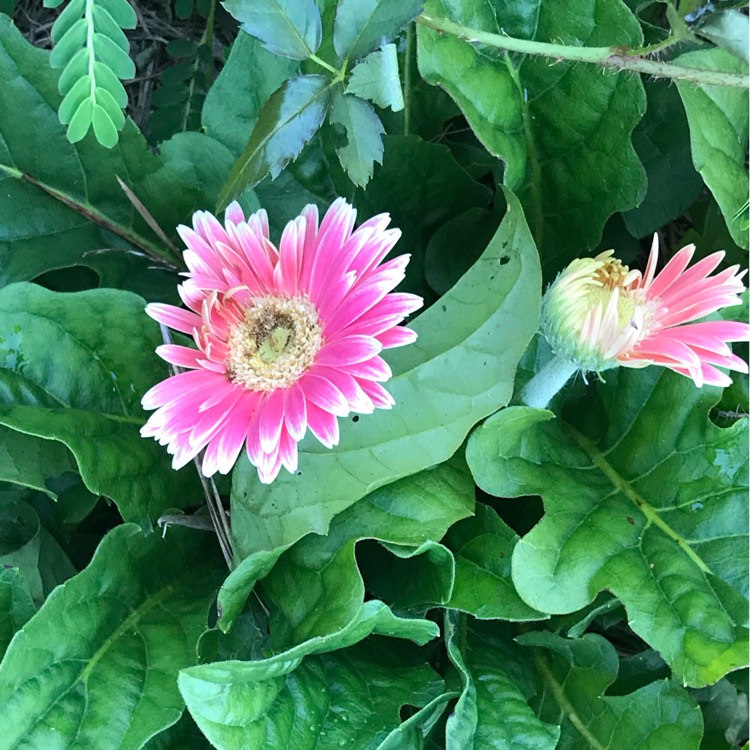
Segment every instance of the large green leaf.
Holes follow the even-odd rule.
[[[397,732],[400,722],[399,711],[403,705],[424,706],[442,694],[442,681],[428,665],[380,644],[367,644],[300,661],[290,657],[254,662],[231,661],[194,667],[182,671],[179,678],[180,689],[193,718],[218,750],[247,750],[254,747],[269,750],[337,750],[345,746],[358,750],[385,748],[393,730]],[[407,748],[400,741],[391,748]]]
[[[167,374],[153,350],[161,342],[157,327],[143,313],[144,301],[131,293],[113,290],[96,290],[71,294],[52,293],[38,286],[22,283],[0,288],[0,424],[26,434],[63,443],[74,453],[80,473],[91,492],[112,497],[125,519],[144,523],[156,519],[165,508],[201,498],[196,478],[190,470],[176,474],[170,470],[167,453],[155,441],[141,439],[138,428],[146,421],[139,400],[146,390]]]
[[[747,445],[746,424],[720,430],[707,420],[707,411],[718,399],[718,389],[696,389],[690,380],[658,368],[634,371],[623,368],[609,375],[601,390],[601,411],[584,414],[589,429],[554,418],[549,411],[514,406],[493,416],[474,432],[467,447],[467,458],[477,483],[488,492],[505,498],[538,493],[544,498],[546,514],[540,523],[515,546],[511,573],[518,593],[528,604],[549,613],[568,613],[586,606],[605,587],[624,602],[631,628],[659,652],[685,684],[703,686],[747,662]]]
[[[298,474],[281,474],[272,485],[259,485],[255,471],[246,460],[237,464],[233,476],[232,511],[235,548],[240,557],[287,544],[312,531],[324,534],[331,517],[378,487],[446,460],[457,450],[472,425],[507,402],[511,396],[517,362],[537,327],[540,286],[538,259],[521,209],[513,195],[508,195],[509,212],[481,258],[449,293],[412,323],[420,338],[414,345],[392,352],[388,358],[396,375],[387,385],[396,402],[394,409],[342,422],[340,445],[329,451],[308,437],[302,444]]]
[[[357,59],[362,57],[395,38],[404,27],[418,15],[424,3],[423,0],[339,0],[336,12],[333,41],[336,52],[341,58]]]
[[[445,543],[454,553],[456,561],[456,576],[454,589],[448,607],[468,612],[481,619],[501,619],[511,621],[521,621],[546,619],[547,615],[528,606],[518,595],[511,579],[511,557],[519,536],[488,506],[479,503],[474,517],[463,520],[449,530]]]
[[[240,32],[232,46],[227,62],[208,92],[202,110],[202,121],[205,132],[229,148],[235,156],[239,156],[255,126],[260,110],[272,93],[297,72],[298,62],[269,53],[259,41],[244,32]]]
[[[405,286],[412,292],[423,294],[429,300],[431,291],[425,280],[425,254],[428,243],[437,231],[447,222],[471,208],[488,206],[494,198],[487,186],[473,179],[458,162],[449,148],[443,144],[430,142],[416,136],[399,136],[387,135],[383,137],[384,146],[383,165],[376,170],[366,189],[355,192],[354,202],[363,217],[383,212],[389,213],[395,226],[401,229],[402,235],[397,246],[398,252],[412,255],[406,274]],[[486,240],[478,249],[473,259],[479,257],[500,221],[499,217]],[[454,250],[466,255],[463,245]]]
[[[219,208],[223,207],[247,188],[255,185],[268,175],[275,179],[291,159],[298,156],[304,147],[316,133],[323,121],[328,108],[331,86],[329,79],[321,75],[302,75],[288,80],[266,101],[258,115],[258,121],[242,153],[235,163],[218,198]]]
[[[518,649],[485,630],[476,627],[468,630],[466,616],[450,610],[445,615],[445,640],[449,658],[460,674],[463,689],[458,701],[446,724],[446,750],[514,750],[519,747],[528,750],[554,750],[561,732],[553,719],[548,723],[541,722],[527,702],[534,691],[533,668],[525,654],[518,654]]]
[[[322,25],[320,12],[314,0],[266,0],[262,3],[251,0],[227,0],[223,4],[227,11],[239,21],[244,31],[260,39],[270,52],[297,60],[304,60],[310,57],[320,46],[322,35]]]
[[[518,747],[545,750],[629,750],[635,747],[656,750],[672,746],[687,750],[697,750],[703,729],[700,709],[684,688],[667,680],[651,682],[625,695],[605,696],[605,691],[616,679],[619,665],[615,648],[604,637],[589,634],[580,639],[567,639],[547,631],[531,631],[515,636],[510,628],[493,623],[466,623],[450,612],[446,621],[446,637],[449,656],[461,675],[464,690],[446,726],[446,749],[451,750],[511,750]]]
[[[37,611],[25,581],[19,569],[5,564],[0,569],[0,660],[13,636],[33,615]]]
[[[63,445],[20,433],[0,426],[0,482],[9,482],[48,493],[52,498],[56,495],[47,487],[46,480],[67,471],[76,469],[76,464],[69,452]],[[0,333],[0,347],[5,343]]]
[[[4,719],[3,743],[8,747],[24,746],[42,748],[95,747],[140,748],[149,737],[177,720],[184,708],[175,682],[178,670],[196,662],[196,642],[204,627],[215,587],[220,579],[221,565],[215,538],[175,527],[164,538],[154,534],[147,536],[135,525],[128,524],[117,527],[104,538],[89,567],[53,592],[38,613],[16,634],[0,666],[0,710]]]
[[[69,143],[56,114],[60,99],[57,89],[57,74],[50,69],[47,53],[30,45],[7,17],[0,15],[0,220],[0,285],[19,280],[30,280],[47,270],[88,264],[98,271],[104,260],[88,253],[111,247],[134,248],[161,256],[174,257],[140,216],[116,181],[122,179],[152,214],[162,229],[176,241],[175,225],[188,220],[193,209],[214,203],[222,178],[231,165],[231,154],[223,145],[199,133],[184,133],[163,146],[161,157],[152,153],[135,125],[128,121],[115,148],[104,151],[91,136],[75,144]],[[141,272],[148,267],[150,259],[132,257]],[[128,274],[121,279],[126,285],[131,281]]]
[[[299,642],[313,633],[320,635],[335,630],[356,616],[364,601],[364,585],[354,557],[354,542],[364,539],[375,539],[402,547],[401,553],[407,558],[431,553],[431,549],[422,549],[425,543],[441,539],[449,527],[472,512],[474,486],[465,466],[449,462],[406,478],[374,491],[334,518],[326,536],[311,535],[296,543],[268,575],[270,568],[284,551],[285,547],[247,557],[228,578],[218,596],[222,614],[219,624],[223,630],[228,630],[243,607],[248,594],[256,580],[265,576],[264,591],[274,600],[276,624],[275,639],[287,645]],[[399,594],[408,596],[414,587],[399,579]],[[448,590],[452,587],[452,561]],[[415,582],[417,589],[420,583],[418,575]]]
[[[518,637],[517,642],[534,648],[534,664],[540,689],[532,703],[541,719],[561,724],[561,738],[556,750],[576,750],[587,747],[597,750],[629,750],[636,747],[643,750],[661,750],[668,747],[678,747],[682,750],[697,750],[702,736],[703,722],[700,709],[685,689],[667,680],[653,682],[627,695],[617,696],[604,696],[604,692],[617,676],[618,662],[614,647],[600,635],[588,634],[577,640],[566,639],[548,632],[531,632]]]
[[[460,107],[481,143],[493,154],[506,161],[505,183],[519,194],[526,209],[532,231],[546,263],[545,271],[548,275],[599,242],[604,223],[612,213],[632,208],[639,203],[645,190],[645,175],[630,141],[631,132],[645,110],[645,97],[640,79],[602,71],[588,64],[558,62],[552,66],[547,59],[528,56],[515,59],[420,25],[418,29],[420,70],[426,79],[445,88]],[[447,19],[471,28],[548,42],[567,40],[577,45],[594,46],[621,44],[635,47],[643,40],[637,19],[623,3],[598,0],[552,0],[548,2],[505,2],[494,5],[473,0],[429,0],[425,12],[430,16]]]
[[[508,56],[493,57],[482,52],[472,45],[454,36],[436,33],[423,27],[418,27],[419,52],[418,57],[420,71],[424,79],[433,84],[442,86],[451,96],[461,109],[477,137],[492,155],[500,157],[507,163],[503,182],[510,188],[517,191],[525,181],[529,146],[525,139],[525,107],[519,81],[513,63]],[[495,13],[492,4],[457,0],[432,0],[426,4],[426,12],[459,22],[471,19],[480,28],[493,31],[496,24]]]
[[[41,524],[39,516],[33,507],[20,499],[2,497],[0,501],[0,565],[16,570],[22,578],[26,591],[36,605],[40,605],[44,599],[54,588],[76,572],[72,565],[53,537]]]
[[[643,237],[657,230],[683,213],[697,198],[702,188],[702,182],[692,163],[688,125],[675,88],[671,83],[660,81],[646,82],[647,106],[646,114],[633,132],[633,145],[646,170],[648,187],[645,197],[639,206],[622,215],[628,230],[634,237]]]
[[[748,151],[748,89],[700,85],[678,81],[677,87],[685,107],[690,128],[693,163],[720,206],[733,240],[742,247],[748,249],[748,172],[745,165]],[[685,53],[678,58],[675,63],[726,72],[747,73],[747,64],[721,48]]]
[[[262,583],[262,591],[273,602],[272,631],[274,643],[289,647],[310,638],[334,632],[356,617],[364,604],[365,590],[355,555],[355,543],[362,539],[377,539],[385,543],[398,560],[405,561],[424,556],[427,569],[423,577],[415,570],[397,577],[398,586],[392,586],[387,600],[397,606],[408,606],[447,601],[453,584],[453,561],[446,549],[435,543],[452,524],[471,513],[473,504],[473,486],[466,467],[447,463],[379,489],[334,518],[327,536],[311,535],[301,540],[285,553]],[[387,566],[375,562],[384,579],[388,580]],[[443,585],[434,587],[427,582],[434,577]],[[373,594],[380,594],[377,583],[368,587]],[[447,567],[447,577],[440,575]]]

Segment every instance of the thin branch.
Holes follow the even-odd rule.
[[[416,21],[428,28],[455,36],[469,42],[509,51],[541,56],[558,61],[572,61],[597,64],[602,67],[644,74],[659,78],[691,81],[699,84],[749,88],[750,82],[748,75],[695,68],[645,58],[623,46],[595,47],[580,47],[521,39],[482,31],[466,27],[445,19],[421,15]]]
[[[204,476],[201,467],[201,460],[203,451],[193,460],[203,488],[207,508],[224,558],[229,569],[233,569],[233,552],[231,542],[231,530],[227,513],[223,506],[218,490],[212,478]],[[160,328],[165,344],[173,344],[169,330],[161,323]],[[182,371],[179,367],[169,364],[170,375],[175,375]]]
[[[139,234],[112,221],[91,205],[85,204],[61,191],[15,168],[0,163],[0,173],[4,173],[21,181],[36,187],[99,226],[119,236],[138,247],[155,260],[168,263],[171,267],[176,268],[174,258],[160,246],[146,239]]]
[[[166,234],[159,225],[153,216],[128,185],[118,176],[116,176],[117,181],[123,191],[130,202],[154,232],[175,255],[179,257],[179,252],[177,247],[170,240]]]

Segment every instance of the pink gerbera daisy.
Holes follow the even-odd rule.
[[[646,272],[631,271],[607,251],[595,257],[574,260],[558,277],[546,293],[543,304],[542,329],[556,354],[572,362],[578,370],[599,372],[617,366],[640,368],[653,364],[661,365],[692,379],[699,388],[704,384],[723,386],[731,384],[730,378],[716,367],[742,372],[748,372],[747,364],[732,352],[727,342],[749,339],[750,327],[745,323],[719,320],[692,322],[724,307],[741,303],[739,296],[745,288],[737,265],[710,276],[724,258],[724,252],[713,253],[687,269],[695,249],[692,244],[681,249],[657,276],[658,238],[655,234]]]
[[[269,484],[283,466],[292,473],[297,469],[297,444],[309,430],[328,448],[339,442],[338,417],[392,407],[393,399],[379,383],[391,377],[391,370],[380,356],[381,350],[414,342],[416,333],[397,324],[423,304],[415,294],[389,293],[404,277],[407,254],[380,264],[400,237],[400,230],[387,228],[390,218],[384,214],[371,218],[354,231],[356,211],[341,198],[333,203],[318,227],[318,210],[311,204],[284,229],[278,248],[269,240],[267,215],[262,209],[246,219],[237,202],[227,207],[224,227],[210,213],[196,212],[192,229],[182,226],[177,229],[186,245],[187,280],[177,289],[188,310],[164,304],[148,304],[147,313],[159,322],[193,337],[197,348],[168,344],[156,349],[162,359],[187,370],[156,385],[143,396],[143,408],[157,410],[140,431],[144,437],[156,437],[173,455],[173,467],[180,468],[205,449],[202,466],[204,475],[229,472],[244,446],[262,481]]]

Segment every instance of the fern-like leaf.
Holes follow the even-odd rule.
[[[92,127],[96,138],[104,147],[111,148],[118,142],[118,134],[125,122],[124,109],[127,103],[127,96],[121,81],[135,76],[135,67],[129,56],[129,44],[123,30],[136,27],[136,13],[126,0],[70,0],[53,25],[51,36],[54,46],[49,60],[52,67],[62,69],[58,86],[63,98],[58,114],[60,121],[67,126],[67,139],[73,143],[81,140]],[[58,7],[61,0],[45,0],[46,7]]]

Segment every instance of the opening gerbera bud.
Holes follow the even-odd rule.
[[[574,362],[580,370],[600,372],[618,365],[617,355],[635,346],[639,340],[647,335],[654,316],[654,305],[637,286],[641,275],[639,271],[631,271],[617,259],[612,257],[613,251],[609,250],[593,258],[579,259],[570,264],[558,277],[544,296],[542,312],[542,331],[554,350]]]
[[[739,304],[744,287],[742,280],[744,273],[735,265],[711,277],[724,256],[723,252],[714,253],[687,269],[695,249],[692,245],[680,249],[657,276],[658,239],[655,235],[645,273],[631,270],[614,257],[611,249],[595,257],[575,260],[560,274],[547,291],[543,299],[541,329],[557,357],[547,374],[553,379],[546,383],[543,370],[525,387],[522,397],[528,405],[544,406],[574,372],[600,372],[618,366],[638,368],[657,364],[689,377],[700,387],[705,384],[723,386],[730,385],[731,379],[716,367],[742,372],[748,372],[748,365],[731,351],[728,342],[749,340],[750,325],[727,320],[692,322],[724,307]]]

